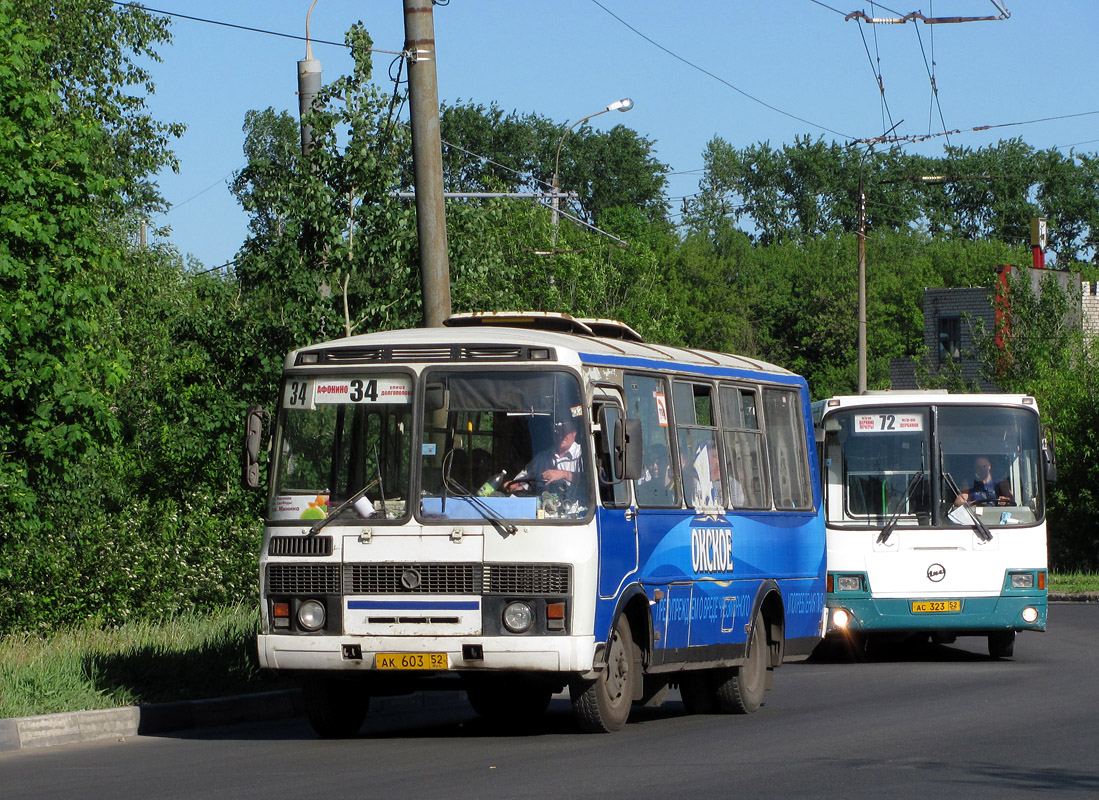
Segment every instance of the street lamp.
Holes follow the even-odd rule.
[[[556,238],[558,222],[559,163],[563,142],[570,132],[589,119],[611,111],[627,112],[633,108],[634,104],[631,98],[624,98],[611,103],[605,108],[582,118],[568,127],[561,136],[556,152],[554,169],[552,181],[553,197],[553,215],[552,219],[554,230],[554,244],[556,244]]]

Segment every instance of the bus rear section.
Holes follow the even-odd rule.
[[[987,636],[990,656],[1012,656],[1016,631],[1045,629],[1047,609],[1047,547],[1044,483],[1053,470],[1053,453],[1033,398],[1015,395],[913,394],[885,393],[832,399],[816,404],[824,483],[828,544],[829,633],[862,641],[873,636],[929,636],[946,643],[958,636]]]

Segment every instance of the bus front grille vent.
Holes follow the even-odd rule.
[[[340,564],[267,564],[266,569],[266,590],[269,595],[339,595],[341,590],[340,577]]]
[[[485,594],[502,595],[565,595],[571,593],[570,571],[568,565],[530,564],[486,564],[484,568],[485,574]]]
[[[343,569],[343,587],[346,594],[452,594],[475,595],[481,593],[481,567],[477,564],[446,563],[440,564],[386,564],[344,564]]]
[[[269,543],[268,552],[269,556],[330,556],[333,551],[333,537],[325,536],[302,537],[298,536],[273,536]]]

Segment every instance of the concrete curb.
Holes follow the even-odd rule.
[[[1090,603],[1099,602],[1099,592],[1066,593],[1062,592],[1050,592],[1048,595],[1048,601],[1053,602],[1079,602]]]
[[[305,714],[300,690],[284,690],[221,698],[87,711],[68,712],[19,718],[0,719],[0,753],[25,749],[130,737],[267,720],[283,719]],[[423,709],[454,707],[467,701],[463,691],[453,690],[372,699],[368,717],[407,713]]]

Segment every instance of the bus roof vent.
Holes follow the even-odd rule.
[[[617,320],[602,318],[582,318],[579,320],[592,329],[596,336],[636,342],[644,342],[643,337],[629,325]]]
[[[643,341],[642,337],[629,326],[615,320],[587,318],[577,318],[565,313],[540,311],[488,311],[484,312],[468,312],[450,315],[443,324],[448,327],[469,327],[486,326],[511,327],[558,332],[595,337],[612,338],[639,342]]]

